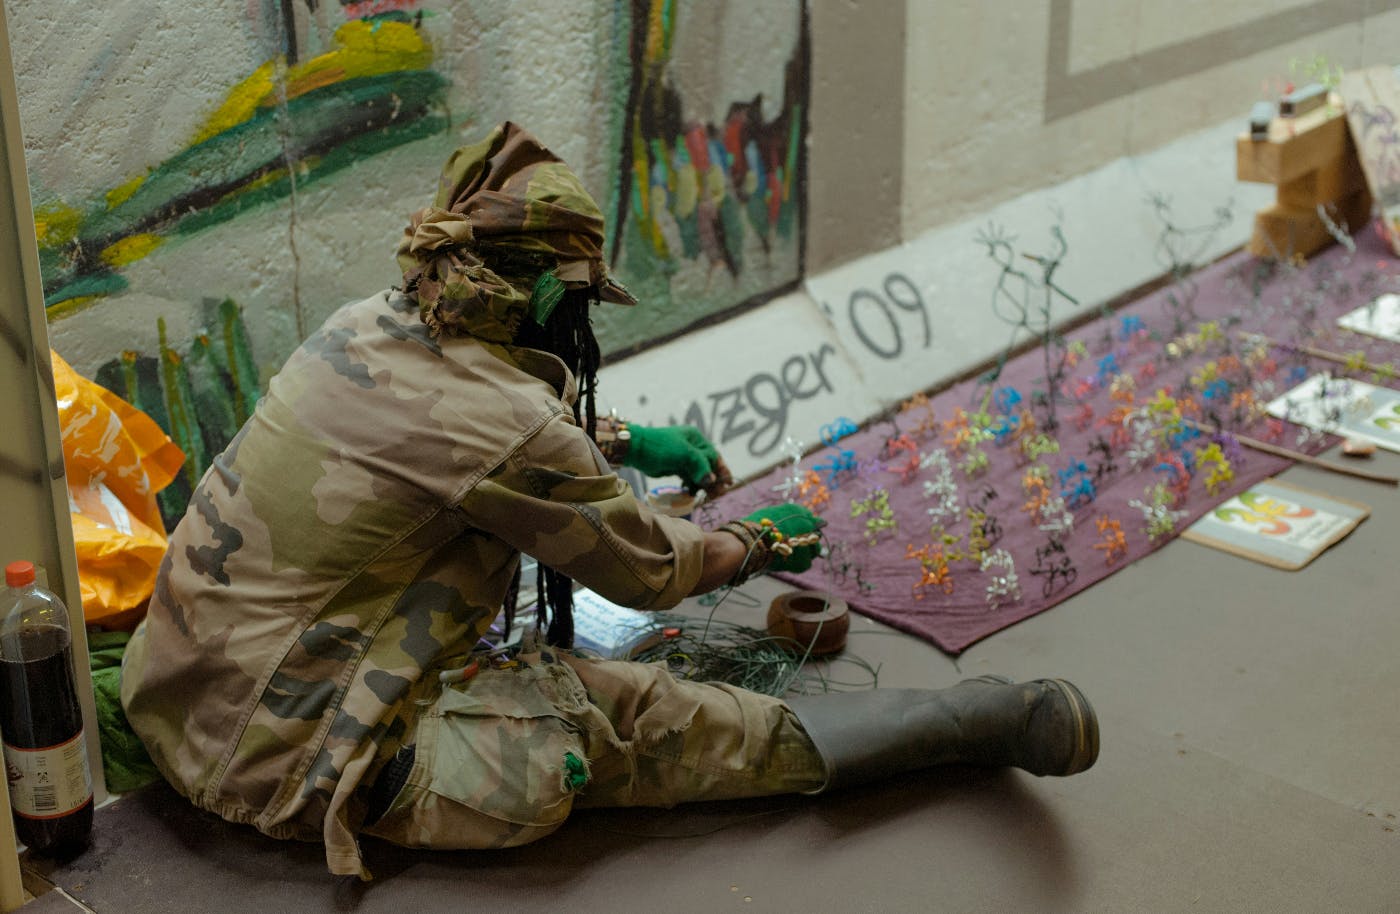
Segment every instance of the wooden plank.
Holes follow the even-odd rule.
[[[1391,66],[1386,65],[1348,72],[1342,77],[1341,90],[1346,106],[1347,116],[1371,194],[1381,204],[1382,216],[1392,250],[1400,254],[1400,142],[1396,118],[1400,111],[1400,80]]]
[[[1293,135],[1282,139],[1252,140],[1245,134],[1237,138],[1237,175],[1240,180],[1262,183],[1283,184],[1297,179],[1341,157],[1345,150],[1347,139],[1346,119],[1338,112],[1332,116],[1307,129],[1302,129]]]
[[[19,861],[18,843],[12,820],[12,810],[8,789],[0,791],[0,844],[0,911],[11,912],[23,906],[27,900],[23,886]]]
[[[1343,155],[1296,179],[1279,184],[1277,202],[1287,207],[1311,208],[1320,203],[1326,204],[1348,197],[1355,192],[1366,187],[1365,176],[1355,152],[1355,148],[1348,134]]]
[[[6,428],[12,429],[0,444],[19,471],[0,479],[0,499],[5,505],[5,523],[0,526],[0,554],[30,559],[48,571],[48,585],[67,605],[72,639],[73,670],[81,706],[95,803],[104,801],[106,793],[81,596],[56,402],[54,396],[38,249],[19,119],[19,107],[3,7],[0,3],[0,316],[16,349],[0,362],[0,388],[7,396]],[[12,827],[6,815],[0,831]]]
[[[1254,233],[1249,245],[1249,252],[1260,257],[1287,259],[1297,256],[1308,257],[1336,241],[1317,213],[1316,207],[1292,207],[1276,204],[1256,214]],[[1353,231],[1365,223],[1369,213],[1370,198],[1368,193],[1363,189],[1354,192],[1338,203],[1332,216],[1333,221]]]

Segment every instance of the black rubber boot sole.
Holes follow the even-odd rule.
[[[1070,682],[1060,679],[1039,679],[1031,682],[1038,682],[1057,690],[1065,698],[1074,734],[1073,748],[1063,768],[1045,771],[1030,771],[1038,776],[1069,776],[1086,770],[1094,765],[1099,753],[1099,728],[1096,714],[1084,694]],[[962,681],[974,681],[1000,685],[1016,685],[1015,679],[997,674],[983,674]]]
[[[1100,742],[1097,716],[1084,694],[1070,682],[1059,679],[1046,679],[1040,681],[1058,688],[1067,700],[1076,730],[1075,750],[1063,771],[1049,772],[1056,776],[1069,776],[1086,770],[1094,764],[1099,754]]]

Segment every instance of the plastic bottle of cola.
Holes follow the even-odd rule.
[[[82,718],[72,666],[72,641],[66,608],[57,596],[35,584],[34,565],[23,560],[5,566],[7,590],[0,608],[0,724],[7,779],[18,839],[35,852],[60,858],[80,851],[89,839],[93,815],[93,796]]]

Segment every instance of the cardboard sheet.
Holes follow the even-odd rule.
[[[1286,570],[1299,570],[1343,538],[1371,513],[1368,506],[1289,484],[1276,479],[1266,479],[1233,497],[1204,515],[1182,534],[1183,538]]]
[[[1392,451],[1400,452],[1400,391],[1373,385],[1361,381],[1334,378],[1329,373],[1318,373],[1266,405],[1270,415],[1326,433],[1368,441]]]

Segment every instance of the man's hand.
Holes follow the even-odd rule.
[[[746,516],[744,520],[761,524],[771,522],[772,527],[787,541],[819,531],[827,523],[804,506],[792,503],[785,503],[759,509]],[[820,542],[805,545],[794,546],[790,555],[774,554],[767,569],[771,570],[798,573],[808,570],[821,552]]]
[[[694,426],[649,427],[629,425],[630,444],[622,461],[624,466],[632,467],[651,477],[680,476],[687,491],[704,490],[712,497],[721,493],[733,482],[730,472],[713,444]]]

